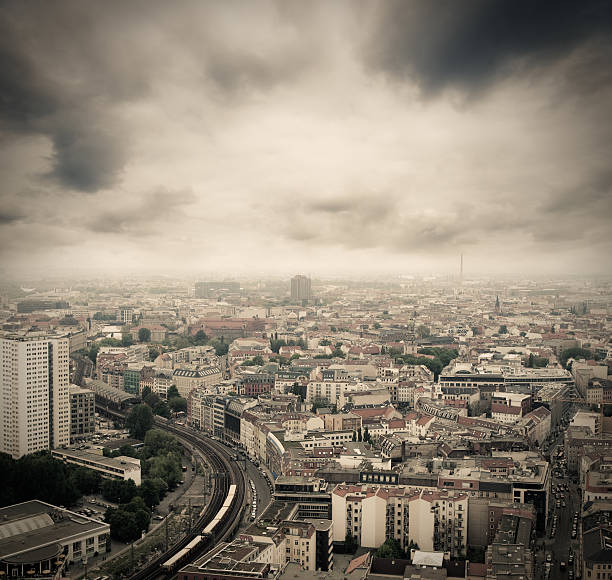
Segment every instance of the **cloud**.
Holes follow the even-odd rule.
[[[511,0],[469,0],[461,2],[418,0],[408,3],[398,0],[377,2],[373,20],[374,25],[364,44],[364,56],[368,65],[399,79],[412,79],[420,85],[426,93],[435,93],[447,87],[456,87],[473,91],[486,87],[503,77],[525,69],[540,68],[570,55],[579,46],[592,40],[602,41],[609,53],[612,30],[612,8],[609,3],[596,0],[586,0],[578,3],[571,0],[546,0],[538,2],[518,2]],[[575,72],[584,69],[579,62],[574,62]],[[599,81],[608,82],[609,76],[599,75]]]
[[[538,271],[544,254],[547,267],[562,273],[569,257],[581,268],[607,268],[611,256],[609,159],[612,154],[609,9],[605,3],[538,3],[474,0],[463,2],[308,2],[276,0],[181,3],[181,9],[160,0],[105,4],[60,0],[51,6],[8,1],[0,16],[0,172],[4,177],[0,200],[0,249],[7,264],[72,264],[95,259],[96,268],[115,268],[118,255],[127,268],[240,269],[252,266],[334,270],[339,264],[356,263],[365,269],[434,268],[464,249],[486,269],[518,265]],[[258,259],[273,250],[278,262]]]
[[[86,227],[92,232],[100,234],[124,234],[132,236],[152,236],[170,224],[174,226],[176,222],[186,218],[184,208],[194,203],[196,198],[192,192],[160,190],[143,196],[137,200],[130,200],[119,202],[111,209],[102,210],[92,219],[86,222]]]

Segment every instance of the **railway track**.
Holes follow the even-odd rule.
[[[240,524],[242,513],[245,508],[246,488],[245,475],[239,467],[228,455],[224,446],[187,428],[169,424],[157,419],[155,423],[156,427],[174,434],[178,440],[203,454],[214,472],[227,474],[227,476],[214,478],[214,485],[210,501],[202,511],[191,532],[170,547],[168,551],[156,557],[145,567],[130,576],[130,580],[151,580],[157,578],[169,578],[182,566],[210,550],[218,543],[230,537]],[[124,419],[125,414],[104,407],[104,411]]]

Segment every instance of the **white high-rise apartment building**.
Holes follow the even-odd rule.
[[[68,445],[70,437],[69,364],[69,339],[30,335],[13,335],[0,337],[0,451],[8,454],[15,458],[38,451]]]

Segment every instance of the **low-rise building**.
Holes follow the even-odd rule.
[[[53,457],[64,462],[93,470],[105,477],[126,480],[130,479],[134,481],[136,485],[141,485],[141,471],[140,460],[135,458],[125,456],[121,456],[114,458],[106,457],[97,454],[75,449],[68,450],[60,449],[56,449],[51,451]]]
[[[34,500],[0,508],[0,570],[6,578],[54,578],[63,577],[66,564],[80,562],[85,558],[91,558],[101,553],[110,551],[110,525],[50,504],[37,500]]]

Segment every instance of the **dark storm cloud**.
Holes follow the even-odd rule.
[[[147,236],[159,232],[159,228],[174,222],[179,224],[185,217],[184,207],[193,204],[196,200],[195,194],[188,191],[176,191],[160,190],[144,196],[135,203],[131,200],[124,204],[120,204],[109,210],[100,211],[95,217],[86,224],[87,229],[95,233],[108,234],[128,234],[136,236]]]
[[[182,2],[179,8],[164,2],[93,3],[67,1],[54,3],[3,2],[0,17],[0,127],[6,133],[47,136],[53,147],[49,176],[64,187],[85,192],[94,192],[116,185],[129,158],[130,131],[117,109],[124,104],[149,99],[155,83],[172,84],[175,68],[187,66],[191,76],[181,79],[204,90],[211,85],[225,98],[224,93],[236,94],[250,87],[267,88],[294,76],[310,60],[312,52],[300,44],[298,31],[287,23],[285,37],[279,41],[274,34],[274,26],[282,20],[273,4],[225,3]],[[248,34],[232,10],[240,10],[253,27]],[[261,27],[261,12],[271,21]]]
[[[47,14],[48,20],[42,16],[48,9],[40,4],[30,4],[29,8],[4,2],[0,28],[0,126],[5,133],[47,136],[53,144],[52,169],[50,175],[64,187],[89,192],[93,192],[113,184],[124,162],[121,141],[113,132],[113,119],[95,103],[99,97],[87,78],[65,75],[80,53],[76,36],[58,26],[57,19],[62,10],[56,6]],[[55,56],[57,60],[53,63],[47,62]]]
[[[612,220],[612,171],[608,170],[596,175],[575,187],[555,192],[541,204],[540,210],[546,215],[557,216],[578,213],[591,215],[595,218],[605,217]]]
[[[413,79],[427,92],[435,92],[448,86],[474,90],[490,85],[498,77],[511,72],[512,67],[527,68],[551,63],[568,55],[577,47],[592,40],[609,55],[612,30],[612,4],[605,0],[544,0],[533,2],[517,0],[464,0],[460,2],[443,0],[416,0],[409,2],[398,0],[384,1],[378,3],[374,13],[375,26],[366,43],[366,60],[370,65],[396,77]],[[574,63],[574,76],[586,75],[585,71],[596,57],[591,53],[590,61]],[[590,81],[609,82],[610,76],[593,69],[597,76]],[[609,59],[605,69],[609,71]]]
[[[24,217],[23,213],[17,209],[3,208],[0,211],[0,226],[11,224],[18,221]]]

